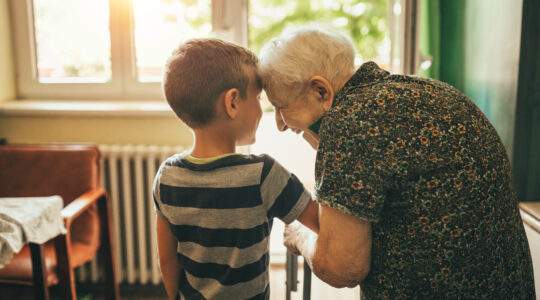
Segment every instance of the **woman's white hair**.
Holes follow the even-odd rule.
[[[353,45],[347,37],[326,28],[310,26],[311,27],[302,27],[289,32],[284,32],[281,36],[274,38],[264,45],[260,53],[259,71],[263,82],[264,89],[269,97],[274,97],[281,100],[298,98],[304,93],[308,86],[310,77],[317,75],[321,76],[328,80],[336,93],[340,84],[344,84],[354,72],[354,61],[355,53]]]

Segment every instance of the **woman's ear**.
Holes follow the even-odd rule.
[[[309,81],[310,87],[316,94],[318,99],[322,104],[326,112],[332,107],[334,96],[334,91],[330,83],[324,78],[320,76],[313,76]]]
[[[224,99],[223,101],[226,114],[230,119],[235,119],[238,113],[238,110],[239,92],[235,87],[224,92]]]

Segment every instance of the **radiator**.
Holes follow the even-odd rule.
[[[162,161],[171,155],[183,151],[182,147],[156,146],[108,145],[100,145],[101,158],[100,163],[100,185],[108,191],[111,201],[116,271],[117,278],[120,283],[135,284],[159,284],[161,279],[158,267],[158,258],[155,225],[155,217],[152,196],[152,188],[154,177]],[[98,282],[104,279],[100,258],[96,257],[95,259],[77,269],[76,273],[78,281],[85,282]]]

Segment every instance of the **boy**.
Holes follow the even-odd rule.
[[[170,299],[269,299],[269,236],[274,216],[288,223],[296,219],[313,230],[318,232],[318,207],[298,179],[267,155],[243,155],[235,153],[236,146],[254,144],[255,135],[262,113],[259,99],[261,84],[257,72],[258,58],[247,49],[216,39],[197,39],[188,41],[175,50],[167,63],[163,83],[165,97],[176,115],[191,128],[195,139],[191,152],[172,156],[163,163],[156,176],[153,192],[157,215],[157,231],[160,266],[164,283]]]

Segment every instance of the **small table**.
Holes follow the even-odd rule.
[[[50,299],[46,282],[45,263],[43,253],[43,244],[55,237],[66,232],[61,213],[63,206],[63,199],[59,196],[51,196],[49,197],[32,197],[0,198],[0,244],[7,244],[0,247],[2,251],[0,254],[0,268],[9,263],[14,253],[18,253],[24,246],[25,244],[29,244],[31,255],[35,294],[35,299]]]
[[[520,211],[523,222],[539,233],[540,233],[540,202],[520,202],[519,207]]]
[[[525,226],[525,231],[526,231],[530,249],[533,266],[535,283],[535,288],[537,292],[537,295],[540,295],[540,202],[519,202],[519,207],[522,219]]]

